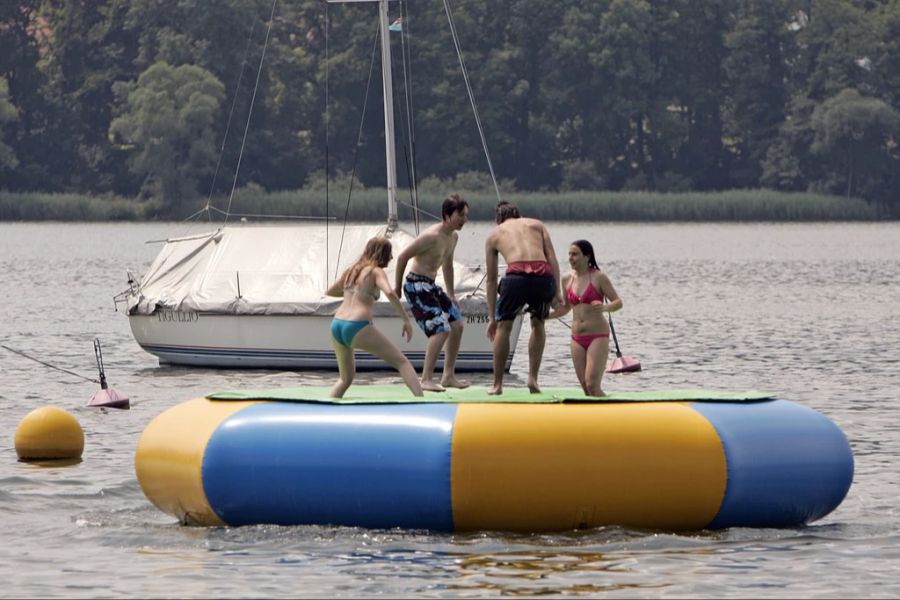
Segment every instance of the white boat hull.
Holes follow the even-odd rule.
[[[135,339],[142,349],[158,357],[160,363],[223,368],[309,369],[337,369],[330,330],[331,317],[326,315],[230,315],[189,311],[160,310],[151,315],[131,314],[129,322]],[[492,371],[492,346],[485,334],[485,315],[464,315],[465,327],[457,364],[458,371]],[[424,361],[426,339],[421,330],[416,329],[410,343],[401,338],[402,323],[399,317],[377,317],[377,326],[409,359],[418,370]],[[392,368],[382,360],[366,352],[356,351],[356,365],[359,370],[379,370]],[[513,328],[506,370],[510,368],[521,327],[520,317]],[[437,369],[443,367],[443,352],[438,359]]]

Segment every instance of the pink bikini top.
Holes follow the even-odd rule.
[[[589,280],[588,285],[583,293],[579,296],[574,290],[574,284],[567,289],[567,299],[570,305],[575,305],[585,303],[587,304],[597,300],[604,302],[604,295],[597,290]]]

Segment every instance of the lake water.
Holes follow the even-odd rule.
[[[125,315],[114,310],[112,295],[126,288],[126,267],[140,275],[160,247],[143,242],[187,232],[177,224],[0,224],[0,342],[56,366],[97,379],[92,341],[101,338],[108,382],[132,397],[132,410],[102,412],[84,405],[98,386],[0,348],[0,578],[3,597],[464,597],[553,595],[635,597],[900,597],[900,254],[900,224],[550,224],[557,251],[564,261],[568,241],[589,238],[626,304],[614,320],[623,352],[640,358],[643,372],[605,377],[608,391],[670,388],[765,389],[826,414],[846,432],[856,457],[855,479],[846,499],[831,515],[808,526],[790,529],[735,529],[678,534],[613,527],[551,535],[457,534],[327,527],[185,528],[146,501],[135,478],[133,460],[137,439],[152,417],[177,403],[216,390],[330,383],[334,374],[161,367],[133,341]],[[13,432],[27,412],[47,404],[64,408],[76,416],[87,435],[83,461],[69,466],[17,462]],[[548,386],[576,386],[568,351],[568,328],[550,322],[541,382]],[[465,261],[480,262],[487,224],[473,223],[462,231],[459,254]],[[506,385],[525,384],[527,323]],[[392,374],[366,373],[360,381],[396,380]],[[466,375],[483,386],[490,375]]]

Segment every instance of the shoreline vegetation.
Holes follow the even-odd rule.
[[[756,189],[713,192],[658,193],[638,191],[516,192],[502,194],[503,199],[516,203],[524,214],[550,221],[668,222],[803,222],[826,221],[878,221],[897,220],[900,215],[860,199],[813,193]],[[138,200],[106,195],[96,196],[73,194],[0,192],[0,221],[57,221],[78,222],[133,221],[137,222],[182,220],[202,210],[206,203],[205,198],[183,203],[176,211],[163,212],[157,199]],[[386,197],[383,189],[371,188],[355,192],[348,202],[346,192],[330,191],[327,208],[325,188],[270,192],[253,187],[237,190],[232,202],[231,217],[249,221],[267,221],[312,218],[372,222],[384,221]],[[470,219],[478,221],[492,221],[497,197],[493,191],[460,191],[470,204]],[[426,221],[439,214],[443,192],[419,192],[420,219]],[[411,195],[401,190],[398,196],[400,220],[413,220]],[[221,221],[229,198],[213,198],[213,222]]]

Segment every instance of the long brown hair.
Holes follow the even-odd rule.
[[[392,244],[386,237],[375,237],[368,241],[362,254],[353,265],[347,268],[341,276],[341,281],[344,287],[349,287],[353,285],[363,269],[370,266],[376,266],[382,268],[386,267],[392,258]]]
[[[600,270],[594,253],[593,245],[588,241],[582,239],[572,242],[572,245],[577,246],[580,250],[588,259],[588,263],[589,269],[596,270]]]

